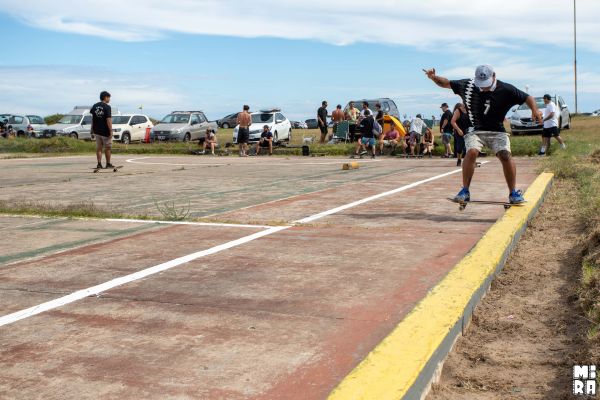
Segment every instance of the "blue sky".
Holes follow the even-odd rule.
[[[379,9],[364,11],[364,3],[354,0],[320,2],[315,0],[291,1],[258,0],[248,3],[237,0],[171,1],[167,7],[158,0],[106,1],[100,3],[81,0],[76,8],[41,0],[0,0],[0,33],[9,47],[0,54],[0,112],[52,114],[68,112],[74,105],[89,105],[95,102],[100,91],[107,90],[113,94],[112,104],[124,112],[132,112],[142,104],[146,113],[158,119],[175,109],[203,109],[211,120],[238,111],[245,102],[256,108],[279,105],[290,119],[312,118],[322,99],[328,100],[331,108],[338,103],[345,104],[350,98],[393,97],[402,114],[438,114],[441,101],[454,102],[458,99],[448,91],[437,88],[423,76],[421,68],[436,67],[440,74],[453,78],[471,77],[476,64],[487,63],[495,66],[499,79],[511,82],[535,95],[547,92],[562,94],[574,112],[572,58],[572,3],[562,0],[534,1],[496,0],[474,3],[461,1],[439,0],[407,2],[380,0]],[[600,6],[593,0],[579,0],[579,111],[590,111],[600,108],[600,50],[598,21]]]

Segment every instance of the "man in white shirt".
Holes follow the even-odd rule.
[[[360,113],[360,120],[366,118],[366,111],[369,111],[369,115],[374,115],[372,111],[371,111],[369,107],[369,103],[367,101],[363,101],[362,105],[362,109]]]
[[[411,122],[409,131],[409,145],[411,156],[415,156],[415,147],[417,151],[418,156],[420,152],[420,146],[423,130],[425,124],[422,118],[421,114],[417,114],[415,118]]]
[[[552,98],[549,94],[545,94],[543,98],[544,103],[546,106],[543,110],[543,117],[542,115],[543,123],[542,144],[539,155],[545,155],[548,148],[549,150],[551,143],[551,138],[555,137],[560,144],[561,148],[565,150],[566,145],[560,135],[558,124],[559,110],[553,101],[552,103]]]

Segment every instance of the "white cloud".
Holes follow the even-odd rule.
[[[97,101],[100,91],[108,89],[115,101],[115,105],[121,112],[134,112],[141,104],[148,111],[170,109],[175,105],[188,104],[189,100],[170,87],[157,85],[158,80],[151,76],[120,74],[110,70],[73,67],[67,66],[18,66],[14,67],[0,67],[0,74],[3,78],[0,82],[0,90],[3,94],[0,98],[0,108],[1,112],[29,113],[46,115],[53,112],[60,113],[68,112],[76,105],[91,105]]]
[[[457,51],[472,51],[518,45],[524,42],[568,46],[572,43],[572,3],[564,0],[490,0],[475,2],[444,0],[413,1],[381,0],[374,4],[358,0],[252,0],[178,0],[167,2],[160,0],[106,0],[102,1],[80,0],[76,3],[41,0],[0,0],[0,8],[27,24],[45,29],[96,36],[125,41],[155,40],[173,33],[206,34],[245,37],[275,37],[291,39],[312,39],[341,45],[359,42],[394,44],[431,48],[453,43]],[[581,47],[600,52],[600,26],[597,22],[599,5],[596,0],[578,0],[578,31]]]

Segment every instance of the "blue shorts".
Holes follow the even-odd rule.
[[[371,138],[363,137],[361,138],[361,142],[363,145],[374,146],[375,146],[376,140],[375,142],[375,138]]]

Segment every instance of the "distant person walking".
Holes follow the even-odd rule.
[[[337,131],[338,124],[344,121],[345,119],[345,115],[340,104],[336,105],[336,109],[332,112],[333,130],[334,136]]]
[[[321,144],[325,143],[325,140],[328,132],[327,121],[328,112],[327,109],[328,104],[327,101],[323,101],[322,106],[318,109],[317,114],[318,127],[319,127],[321,134],[320,142]]]
[[[453,135],[453,127],[451,123],[453,115],[449,110],[449,107],[447,103],[442,103],[441,108],[443,113],[440,120],[440,130],[442,141],[445,148],[445,152],[442,158],[450,158],[452,154],[451,142]]]
[[[454,199],[459,202],[470,201],[470,185],[475,170],[476,160],[484,145],[490,148],[502,163],[504,175],[509,191],[509,202],[515,204],[525,202],[522,192],[516,188],[516,165],[511,153],[510,140],[504,128],[504,122],[507,112],[516,104],[526,103],[531,110],[533,119],[541,122],[537,105],[535,99],[512,85],[498,80],[492,67],[488,65],[481,65],[476,68],[474,79],[452,80],[437,75],[435,69],[424,70],[427,77],[440,87],[450,89],[462,98],[473,126],[465,136],[467,151],[462,167],[463,177],[463,184],[461,189]]]
[[[106,161],[106,168],[115,168],[111,163],[111,153],[113,133],[112,126],[112,111],[109,105],[111,95],[106,91],[100,92],[100,102],[94,104],[90,110],[92,117],[91,134],[95,136],[96,144],[97,168],[102,168],[102,152],[104,149]]]
[[[561,138],[558,123],[558,115],[559,111],[556,105],[552,100],[552,97],[548,94],[544,94],[543,100],[546,106],[543,110],[543,123],[542,144],[539,155],[545,155],[547,150],[549,150],[551,145],[551,138],[554,137],[559,142],[562,149],[566,149],[566,145],[563,139]]]
[[[246,157],[248,156],[247,152],[249,140],[249,136],[250,132],[249,129],[252,122],[252,117],[249,111],[250,107],[244,104],[242,112],[238,114],[237,120],[238,130],[237,142],[239,147],[239,157]]]
[[[345,113],[345,118],[349,123],[349,127],[350,141],[353,142],[356,140],[356,129],[360,113],[358,109],[355,107],[354,102],[350,102],[347,109]]]
[[[472,125],[467,112],[465,105],[461,103],[457,103],[454,108],[454,111],[451,123],[454,129],[454,139],[455,151],[457,155],[457,166],[461,166],[462,160],[466,154],[466,149],[464,136]]]

